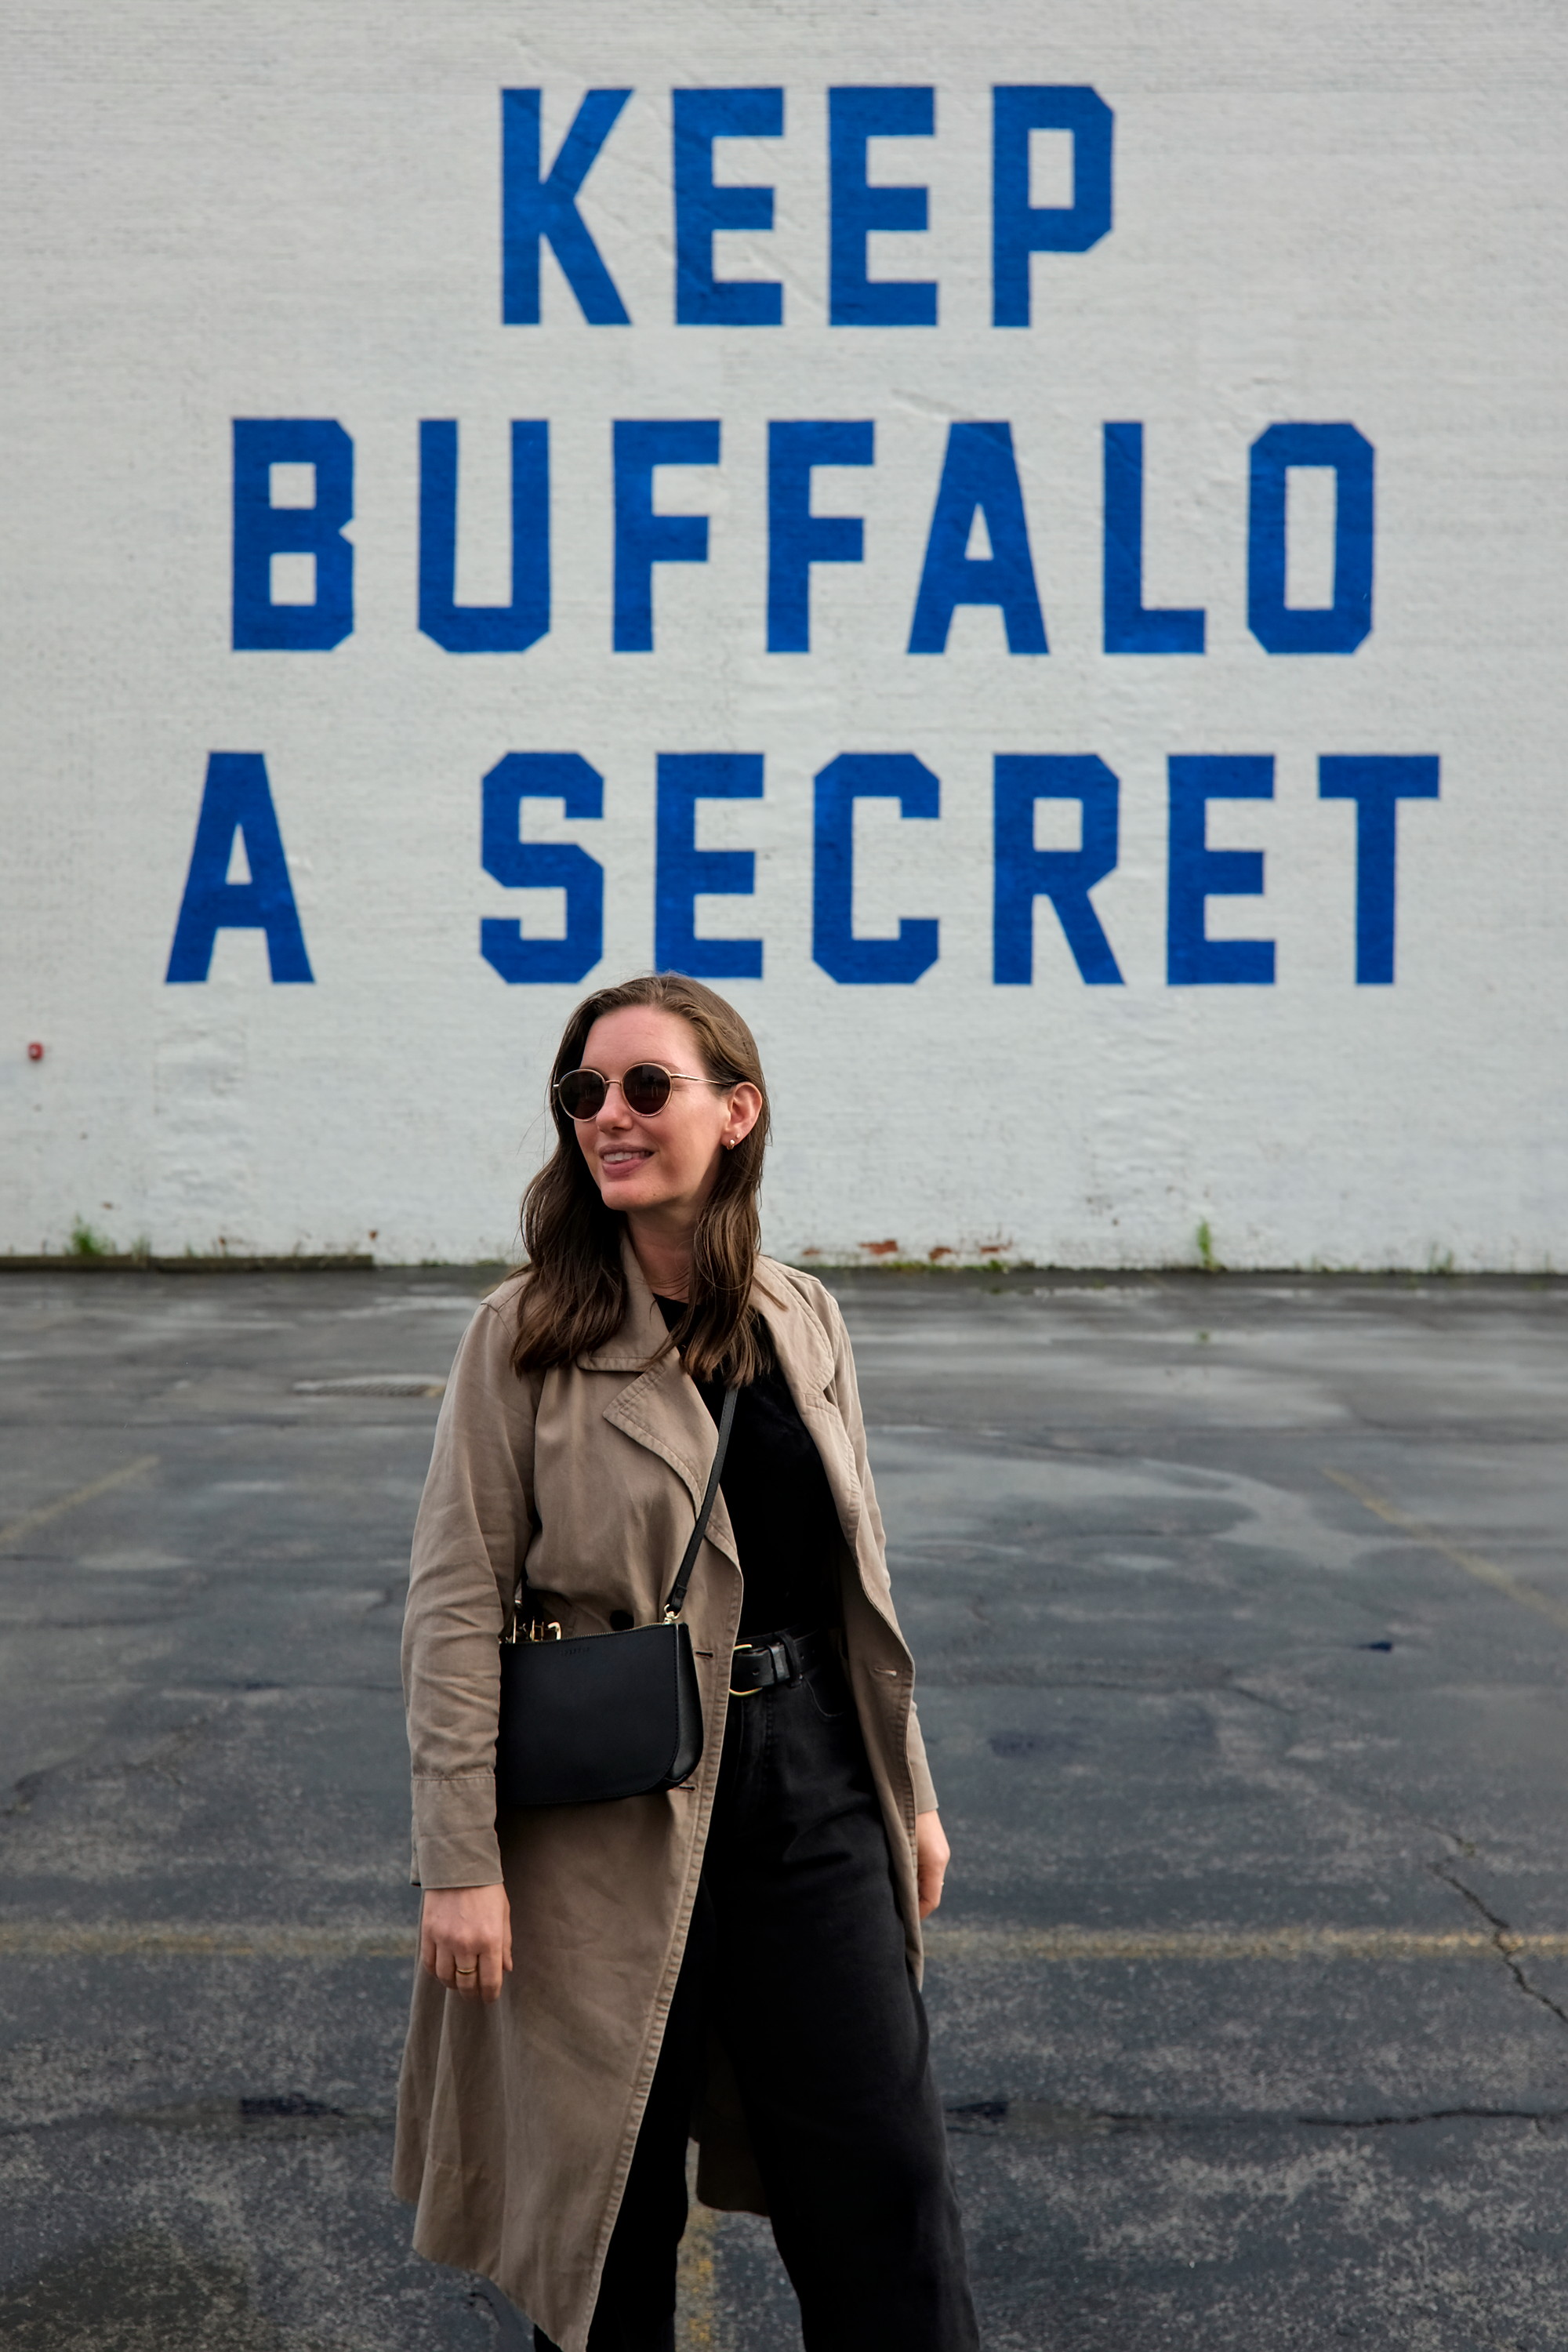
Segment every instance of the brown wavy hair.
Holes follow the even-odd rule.
[[[521,1289],[512,1364],[519,1374],[574,1362],[614,1337],[626,1312],[627,1285],[621,1255],[623,1217],[605,1204],[554,1088],[557,1080],[581,1065],[588,1034],[598,1018],[625,1008],[656,1008],[681,1018],[696,1034],[704,1075],[727,1086],[749,1081],[763,1096],[756,1125],[732,1150],[721,1153],[715,1182],[694,1233],[689,1303],[652,1362],[674,1345],[693,1379],[719,1377],[743,1386],[768,1368],[768,1350],[749,1298],[760,1241],[757,1199],[770,1122],[768,1097],[755,1038],[731,1004],[692,978],[657,972],[595,992],[577,1005],[567,1023],[551,1071],[549,1107],[558,1134],[554,1152],[527,1187],[521,1210],[527,1278]]]

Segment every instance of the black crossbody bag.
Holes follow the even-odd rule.
[[[702,1759],[703,1730],[700,1692],[689,1631],[679,1616],[719,1485],[736,1409],[737,1391],[725,1391],[713,1462],[696,1522],[666,1602],[661,1622],[616,1633],[562,1640],[560,1624],[528,1617],[526,1589],[500,1641],[500,1685],[496,1760],[497,1811],[614,1801],[666,1790],[687,1779]]]

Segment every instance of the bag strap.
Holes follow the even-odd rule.
[[[732,1386],[726,1388],[719,1425],[716,1450],[697,1519],[664,1608],[664,1622],[673,1622],[679,1617],[706,1530],[712,1505],[718,1490],[736,1410],[738,1390]]]

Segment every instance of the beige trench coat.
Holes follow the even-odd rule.
[[[522,1568],[569,1637],[607,1632],[612,1611],[655,1622],[689,1533],[716,1446],[714,1422],[673,1350],[645,1370],[666,1333],[649,1288],[627,1249],[628,1311],[619,1334],[577,1365],[520,1380],[510,1369],[519,1278],[509,1281],[478,1309],[452,1367],[416,1531],[403,1654],[413,1770],[414,1878],[433,1888],[505,1882],[511,1906],[514,1968],[494,2006],[459,2001],[418,1971],[400,2090],[395,2187],[417,2208],[414,2243],[425,2255],[489,2276],[566,2352],[582,2352],[655,2063],[693,1908],[718,1771],[742,1585],[723,1496],[717,1496],[686,1605],[702,1687],[705,1740],[702,1762],[689,1784],[639,1800],[509,1815],[497,1840],[493,1770],[499,1684],[498,1641]],[[799,1410],[820,1451],[843,1527],[842,1593],[849,1675],[883,1810],[910,1960],[920,1968],[914,1816],[935,1803],[912,1704],[913,1665],[894,1613],[849,1346],[837,1303],[818,1281],[763,1258],[752,1293]],[[719,2063],[700,2123],[699,2192],[710,2204],[765,2210],[733,2090]]]

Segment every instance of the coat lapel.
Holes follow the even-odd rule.
[[[613,1338],[579,1361],[582,1371],[633,1375],[604,1407],[604,1419],[664,1461],[686,1486],[695,1511],[700,1507],[717,1443],[713,1422],[694,1383],[687,1378],[676,1351],[667,1347],[664,1321],[630,1244],[623,1236],[622,1255],[627,1287],[626,1317]],[[767,1323],[774,1351],[798,1410],[821,1454],[847,1541],[856,1550],[863,1498],[852,1449],[831,1391],[835,1361],[826,1332],[782,1268],[762,1259],[754,1274],[750,1301]],[[708,1538],[734,1565],[741,1565],[722,1496],[718,1496],[710,1522]]]
[[[622,1256],[627,1285],[627,1309],[620,1330],[598,1349],[580,1360],[580,1370],[594,1372],[630,1372],[636,1376],[605,1405],[604,1419],[665,1462],[686,1486],[695,1513],[700,1508],[717,1444],[716,1427],[694,1383],[686,1376],[678,1353],[668,1346],[664,1320],[630,1244],[623,1237]],[[738,1554],[721,1492],[715,1496],[706,1538],[738,1568]],[[662,1348],[655,1362],[647,1361]]]
[[[831,1395],[835,1362],[831,1345],[818,1318],[780,1267],[763,1260],[753,1280],[752,1302],[766,1320],[775,1354],[801,1416],[821,1455],[846,1538],[852,1553],[856,1552],[862,1507],[862,1495],[853,1452],[836,1400]]]

